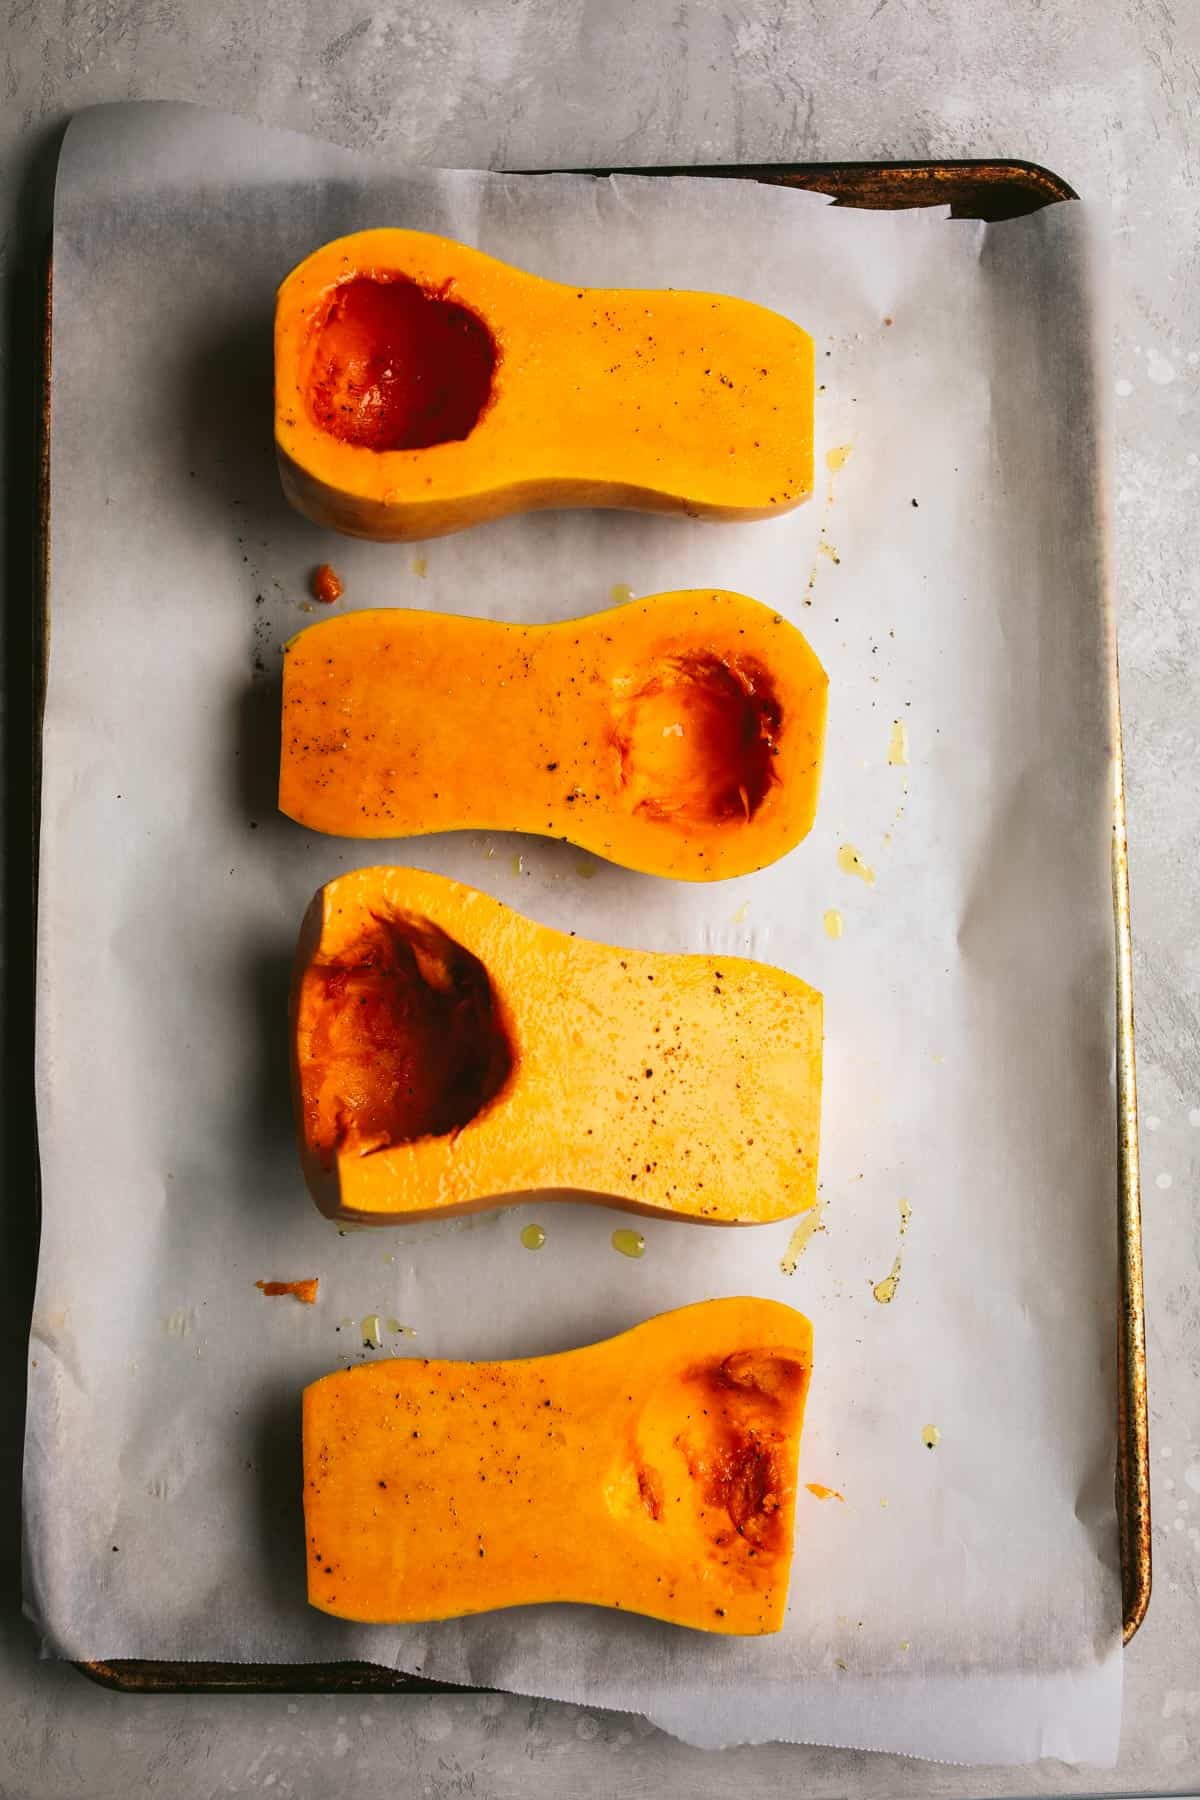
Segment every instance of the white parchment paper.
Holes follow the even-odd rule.
[[[928,213],[864,213],[750,183],[413,172],[190,108],[97,109],[72,124],[62,156],[54,233],[52,621],[41,857],[38,1087],[44,1206],[27,1455],[28,1605],[52,1652],[72,1658],[370,1659],[445,1679],[639,1710],[699,1743],[804,1738],[967,1760],[1112,1759],[1118,1730],[1120,1601],[1113,1505],[1115,1229],[1109,691],[1112,645],[1104,582],[1088,214],[1077,204],[992,228]],[[391,860],[447,872],[550,924],[613,943],[755,955],[797,971],[827,996],[821,1231],[786,1275],[787,1225],[729,1233],[649,1220],[640,1263],[609,1247],[618,1213],[543,1202],[462,1222],[342,1235],[308,1203],[293,1150],[286,1081],[285,983],[300,913],[318,883],[349,866]],[[594,1341],[672,1305],[739,1291],[786,1298],[814,1318],[817,1352],[801,1479],[839,1489],[844,1502],[801,1494],[788,1626],[771,1640],[715,1639],[588,1608],[538,1608],[409,1629],[355,1628],[308,1610],[304,1600],[298,1413],[302,1385],[359,1355],[516,1356]],[[742,527],[583,512],[513,519],[415,549],[336,540],[288,512],[273,467],[270,400],[272,292],[292,264],[335,234],[383,222],[435,230],[571,283],[701,287],[743,295],[802,320],[818,345],[818,494],[789,519]],[[774,604],[807,633],[831,674],[828,756],[817,827],[799,850],[757,876],[699,888],[633,875],[560,844],[476,834],[368,846],[312,836],[274,811],[280,643],[305,623],[305,576],[327,558],[345,579],[345,607],[391,604],[541,621],[605,608],[614,594],[721,584]],[[255,1279],[320,1276],[317,1307],[261,1297]],[[364,1350],[360,1320],[373,1313],[412,1329]],[[847,843],[876,874],[872,885],[838,867]],[[895,720],[906,726],[909,765],[888,762]],[[530,1255],[518,1232],[535,1218],[548,1239]],[[903,1253],[891,1304],[872,1294]]]

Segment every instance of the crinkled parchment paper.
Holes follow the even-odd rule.
[[[45,1219],[33,1346],[27,1468],[28,1604],[54,1654],[74,1658],[370,1659],[446,1679],[641,1711],[699,1743],[807,1739],[969,1760],[1112,1759],[1119,1724],[1120,1608],[1114,1513],[1115,1173],[1112,913],[1109,880],[1111,663],[1093,341],[1097,293],[1085,208],[1065,205],[994,228],[929,212],[867,213],[747,182],[413,172],[190,108],[101,108],[74,122],[62,154],[54,237],[52,623],[41,860],[38,1088]],[[640,1262],[613,1253],[613,1211],[537,1203],[463,1221],[340,1236],[308,1203],[293,1150],[286,1082],[285,993],[296,928],[311,891],[340,869],[388,859],[447,872],[550,924],[623,945],[736,952],[786,965],[825,991],[827,1027],[821,1226],[785,1274],[791,1226],[725,1232],[646,1220]],[[360,1355],[517,1356],[590,1342],[685,1301],[741,1291],[785,1298],[814,1318],[817,1356],[801,1475],[845,1500],[801,1494],[788,1626],[770,1640],[716,1639],[590,1608],[536,1608],[411,1629],[357,1629],[306,1608],[297,1408],[304,1383]],[[819,477],[813,502],[783,520],[738,527],[599,513],[521,517],[416,548],[339,541],[288,512],[273,470],[270,398],[272,292],[291,265],[333,235],[382,222],[435,230],[574,284],[698,287],[744,295],[798,318],[817,340]],[[817,828],[792,855],[752,878],[699,887],[636,876],[557,843],[477,833],[374,846],[313,836],[274,811],[280,644],[306,622],[306,573],[328,558],[346,582],[345,606],[417,606],[510,619],[557,620],[661,589],[714,584],[757,595],[806,631],[832,678],[827,763]],[[262,1297],[255,1280],[320,1276],[318,1305]],[[535,1255],[518,1236],[535,1219],[548,1235]]]

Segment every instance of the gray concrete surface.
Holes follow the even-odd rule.
[[[6,1067],[7,1213],[0,1274],[0,1598],[0,1796],[7,1800],[97,1800],[152,1791],[177,1795],[412,1796],[865,1795],[1179,1792],[1200,1786],[1200,949],[1195,893],[1200,855],[1200,443],[1195,400],[1200,363],[1200,6],[1190,0],[997,0],[987,7],[944,0],[480,0],[309,0],[7,0],[2,56],[0,237],[9,299],[7,539],[10,674],[28,654],[27,608],[31,282],[45,212],[38,195],[55,129],[74,108],[134,96],[197,100],[360,147],[406,152],[418,161],[498,167],[1014,155],[1040,160],[1112,207],[1116,281],[1112,371],[1116,426],[1116,553],[1133,865],[1155,1498],[1156,1593],[1149,1620],[1128,1655],[1124,1742],[1118,1770],[947,1770],[885,1758],[778,1746],[703,1757],[633,1720],[496,1696],[410,1699],[126,1698],[99,1691],[70,1670],[40,1663],[15,1610],[14,1485],[30,1244],[28,1181],[19,1172],[29,1089],[20,1049]],[[18,909],[5,970],[10,1025],[27,1003],[29,952]],[[10,740],[7,829],[18,846],[27,823],[24,767]],[[10,728],[23,720],[10,685]]]

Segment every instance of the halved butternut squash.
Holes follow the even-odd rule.
[[[305,1389],[303,1408],[304,1490],[309,1602],[328,1614],[369,1623],[433,1620],[539,1602],[581,1602],[629,1610],[705,1631],[744,1635],[777,1632],[784,1619],[792,1552],[798,1450],[812,1359],[812,1327],[803,1316],[777,1301],[737,1298],[709,1301],[656,1317],[606,1342],[561,1354],[511,1362],[388,1360],[328,1375]]]
[[[437,875],[400,867],[349,872],[319,890],[302,924],[292,988],[292,1046],[297,1123],[305,1176],[319,1208],[331,1217],[384,1225],[510,1203],[539,1190],[544,1198],[604,1200],[636,1210],[717,1224],[749,1224],[775,1220],[808,1208],[815,1198],[821,1063],[821,996],[792,974],[736,957],[651,953],[609,948],[533,923],[484,893]]]
[[[815,815],[824,737],[827,677],[805,637],[778,613],[733,592],[699,590],[655,596],[562,624],[524,626],[391,608],[350,613],[310,626],[285,646],[279,805],[287,815],[310,828],[346,837],[398,837],[454,829],[512,829],[565,839],[635,870],[696,881],[739,876],[777,860],[807,833]]]
[[[404,540],[434,537],[512,513],[551,507],[621,507],[718,519],[757,519],[788,511],[813,489],[813,340],[800,326],[756,304],[706,293],[577,288],[541,279],[446,238],[407,230],[378,228],[337,239],[305,259],[278,291],[275,326],[275,431],[282,482],[290,502],[321,525],[366,538]]]

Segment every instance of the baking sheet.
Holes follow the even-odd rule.
[[[30,1608],[56,1654],[290,1660],[360,1657],[447,1678],[638,1709],[699,1742],[796,1737],[980,1760],[1113,1757],[1119,1711],[1120,1596],[1112,1499],[1115,1126],[1112,1068],[1109,680],[1091,330],[1097,294],[1085,208],[1070,205],[992,228],[930,214],[858,214],[750,184],[413,173],[192,109],[136,106],[83,114],[67,134],[56,206],[52,633],[42,843],[39,1112],[46,1213],[34,1340],[27,1473]],[[288,959],[302,906],[321,879],[389,852],[310,836],[273,813],[279,643],[302,624],[306,570],[329,557],[347,582],[346,605],[409,604],[504,618],[565,618],[633,592],[712,583],[757,594],[804,628],[831,673],[830,741],[818,827],[798,852],[758,876],[699,889],[629,875],[565,846],[472,833],[399,845],[391,858],[457,875],[549,923],[609,941],[754,954],[795,969],[827,995],[822,1230],[784,1275],[789,1226],[732,1234],[642,1220],[648,1251],[634,1264],[609,1248],[617,1213],[541,1202],[477,1219],[343,1237],[308,1208],[290,1142],[283,1023]],[[845,1503],[802,1495],[788,1629],[773,1641],[715,1641],[583,1609],[538,1609],[398,1632],[350,1628],[304,1607],[297,1398],[304,1381],[359,1354],[365,1315],[411,1327],[386,1339],[398,1353],[494,1356],[541,1352],[606,1335],[668,1305],[742,1290],[785,1297],[814,1317],[818,1351],[801,1478],[839,1488]],[[270,309],[274,282],[317,242],[380,221],[441,230],[542,273],[582,283],[713,287],[774,305],[810,326],[819,351],[819,494],[798,515],[747,528],[581,513],[508,521],[414,550],[336,540],[288,514],[270,451]],[[255,1278],[316,1274],[318,1308],[260,1298]],[[847,843],[875,870],[871,886],[837,866]],[[909,764],[889,762],[895,720],[906,725]],[[549,1235],[535,1256],[518,1239],[534,1217]],[[901,1256],[891,1303],[873,1297]]]

